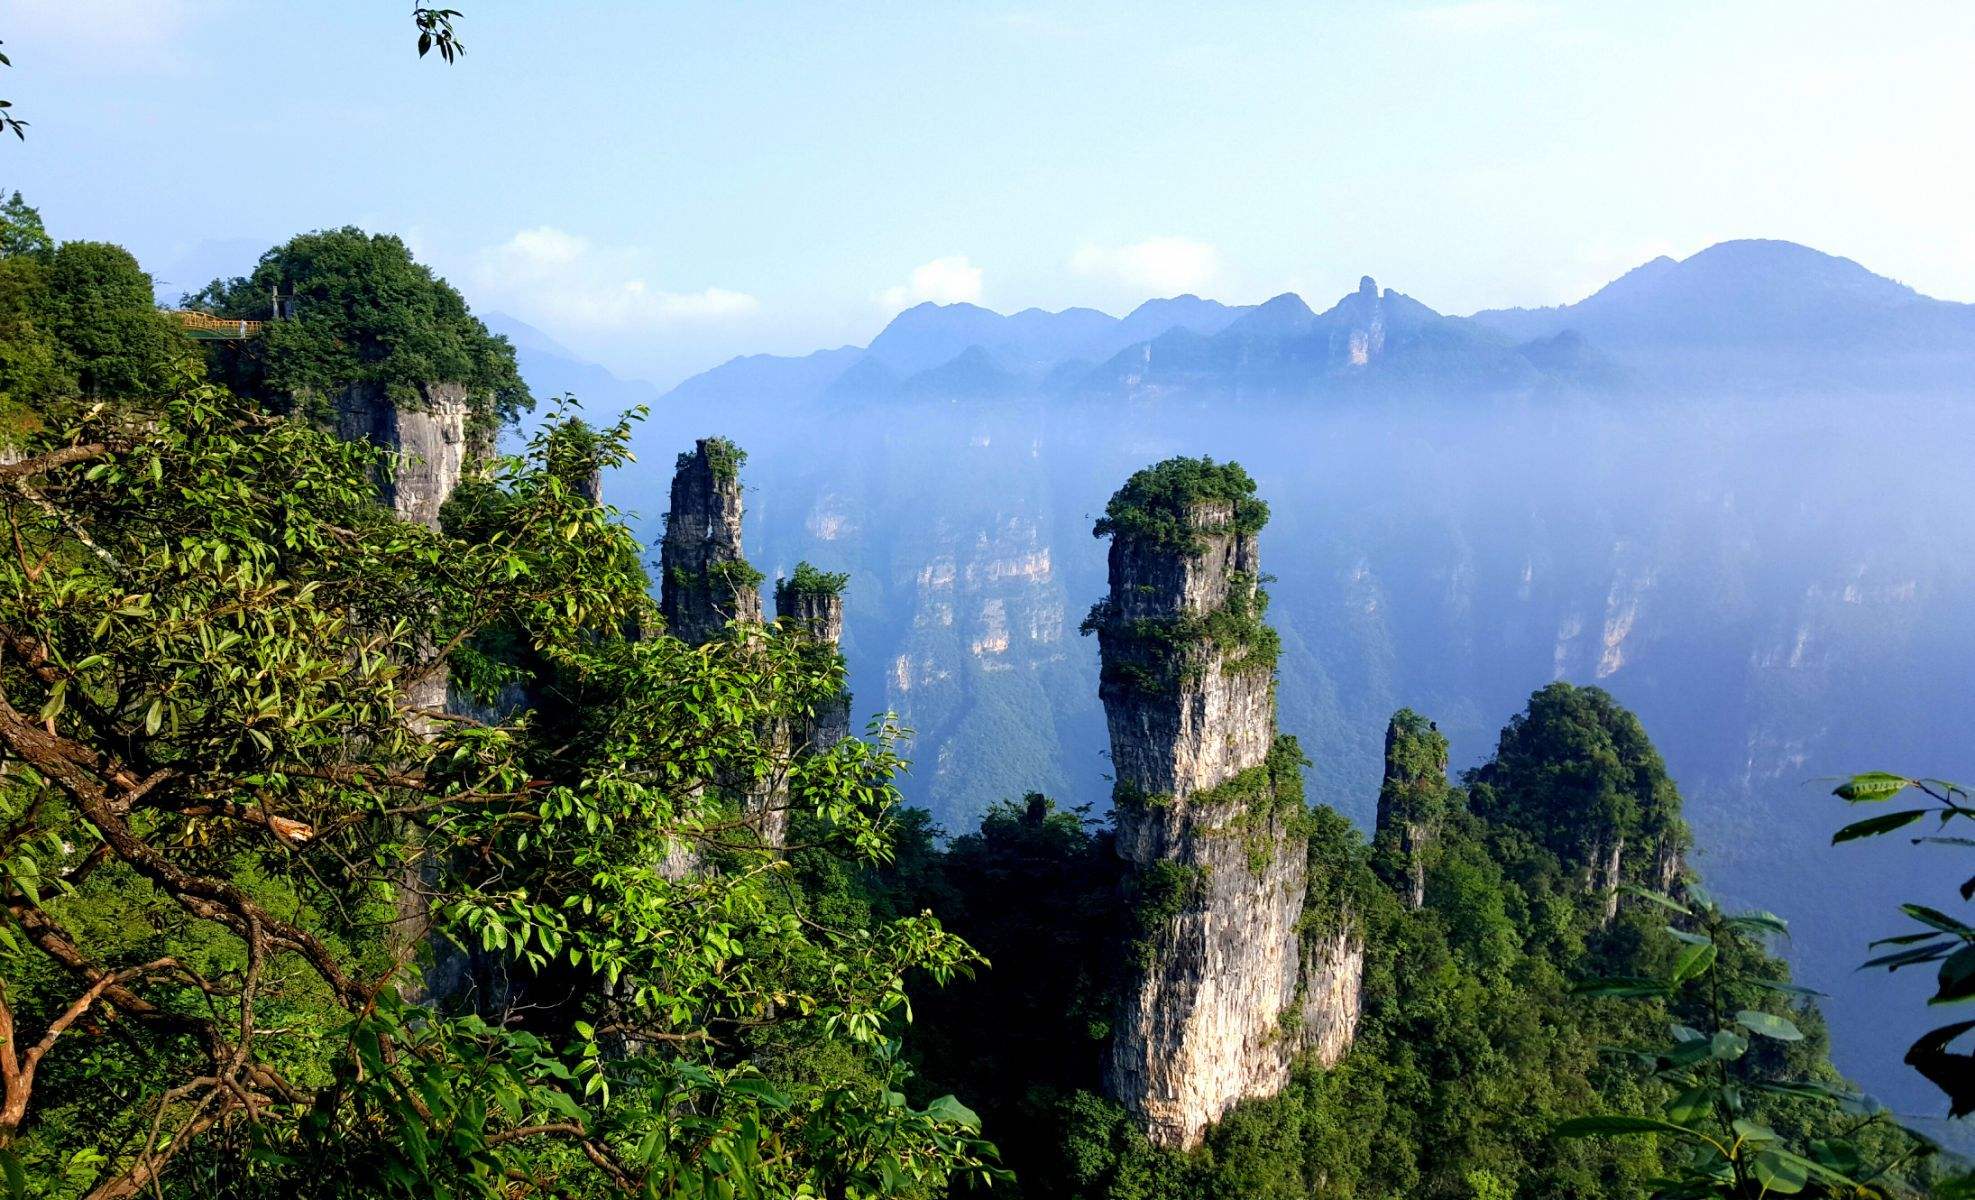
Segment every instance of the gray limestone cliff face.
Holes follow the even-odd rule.
[[[1340,1060],[1352,1043],[1362,1008],[1362,981],[1365,953],[1364,941],[1347,918],[1336,930],[1313,937],[1305,934],[1302,947],[1298,1030],[1303,1051],[1327,1068]]]
[[[763,616],[757,577],[748,566],[741,549],[742,506],[738,452],[721,438],[699,439],[693,452],[678,456],[661,550],[660,607],[672,635],[691,644],[702,644],[719,635],[730,621],[760,622]]]
[[[389,398],[381,384],[358,384],[344,389],[334,401],[338,437],[351,442],[366,441],[392,456],[392,470],[379,483],[381,497],[401,518],[437,529],[439,509],[461,481],[471,450],[468,431],[469,403],[464,385],[438,382],[421,387],[418,403],[401,405]]]
[[[1397,855],[1403,878],[1398,881],[1402,899],[1414,910],[1424,905],[1427,865],[1443,819],[1447,795],[1448,744],[1435,725],[1409,710],[1402,710],[1390,720],[1385,738],[1383,775],[1376,811],[1376,837]]]
[[[1254,603],[1260,566],[1253,535],[1233,531],[1233,507],[1223,500],[1195,505],[1190,517],[1201,551],[1193,555],[1145,538],[1120,534],[1109,549],[1110,611],[1098,631],[1104,674],[1100,685],[1118,784],[1147,796],[1180,799],[1218,785],[1265,759],[1275,735],[1274,684],[1271,669],[1233,670],[1210,648],[1192,668],[1196,678],[1152,697],[1132,680],[1163,673],[1166,648],[1154,640],[1133,635],[1132,627],[1206,618],[1234,601]],[[1125,852],[1137,862],[1164,854],[1163,847],[1151,845]]]
[[[1186,549],[1119,531],[1110,550],[1111,594],[1093,615],[1104,666],[1101,685],[1117,782],[1117,847],[1142,898],[1155,881],[1178,882],[1179,897],[1147,918],[1140,964],[1126,982],[1104,1068],[1104,1089],[1133,1113],[1155,1145],[1190,1147],[1239,1100],[1280,1092],[1306,1050],[1334,1063],[1355,1029],[1362,950],[1349,934],[1307,947],[1301,932],[1308,879],[1308,842],[1298,785],[1285,783],[1277,760],[1273,665],[1235,647],[1185,635],[1231,605],[1253,612],[1258,565],[1253,533],[1237,531],[1229,503],[1210,501],[1193,505],[1187,517],[1196,546]]]

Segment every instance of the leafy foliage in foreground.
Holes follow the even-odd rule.
[[[1822,1061],[1793,1061],[1786,1048],[1806,1040],[1801,1024],[1815,1015],[1789,1002],[1811,994],[1776,977],[1755,939],[1788,932],[1782,920],[1766,912],[1727,914],[1696,884],[1687,885],[1685,902],[1644,890],[1635,893],[1672,916],[1666,931],[1682,948],[1661,975],[1586,981],[1576,990],[1587,995],[1659,1001],[1672,1013],[1669,1042],[1632,1051],[1634,1055],[1669,1095],[1656,1114],[1600,1114],[1564,1121],[1558,1131],[1564,1137],[1655,1136],[1673,1144],[1670,1176],[1654,1182],[1654,1195],[1672,1200],[1811,1194],[1865,1197],[1906,1190],[1897,1172],[1933,1147],[1891,1128],[1885,1112],[1851,1089]],[[1834,1126],[1832,1110],[1852,1120]]]
[[[1873,948],[1893,947],[1867,960],[1862,967],[1883,967],[1889,972],[1936,963],[1936,993],[1927,1001],[1930,1006],[1963,1005],[1975,999],[1975,927],[1926,904],[1906,903],[1901,910],[1920,928],[1872,942]],[[1834,845],[1887,834],[1934,817],[1941,832],[1956,820],[1975,820],[1968,788],[1944,780],[1908,777],[1888,772],[1870,772],[1842,782],[1833,794],[1853,804],[1877,804],[1918,795],[1920,806],[1900,809],[1850,823],[1832,836]],[[1961,1020],[1937,1027],[1913,1043],[1904,1060],[1948,1095],[1950,1115],[1958,1118],[1975,1111],[1975,1053],[1953,1047],[1975,1028],[1975,1020]],[[1939,832],[1914,838],[1914,842],[1965,848],[1975,844],[1975,839]],[[1975,897],[1974,875],[1958,888],[1964,902]]]
[[[552,430],[476,492],[458,538],[392,520],[369,486],[370,454],[209,387],[149,402],[92,406],[30,438],[28,458],[0,469],[0,510],[11,550],[0,558],[0,899],[0,1087],[0,1163],[48,1195],[814,1195],[898,1194],[993,1170],[971,1114],[951,1098],[908,1104],[893,1036],[905,1013],[906,972],[941,979],[973,956],[930,916],[834,925],[756,833],[732,797],[769,772],[785,772],[820,854],[870,864],[888,855],[897,760],[889,732],[789,764],[763,734],[841,687],[840,674],[771,629],[744,630],[699,649],[661,635],[634,542],[618,521],[550,470]],[[766,1075],[745,1044],[780,1029],[856,1068],[808,1081]],[[432,688],[453,670],[479,701],[518,686],[540,701],[528,714],[484,722],[441,711]],[[445,1010],[415,1003],[427,969],[470,979],[467,1002]],[[622,427],[603,436],[606,461],[624,456]]]

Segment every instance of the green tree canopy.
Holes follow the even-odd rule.
[[[508,420],[533,405],[506,338],[489,332],[471,312],[458,291],[416,260],[400,238],[345,227],[302,234],[264,254],[251,275],[213,282],[185,299],[185,304],[229,318],[270,320],[259,339],[216,346],[225,376],[236,389],[278,409],[318,406],[351,385],[376,385],[398,405],[417,406],[433,384],[462,384],[482,424]],[[275,296],[281,297],[283,319],[275,321]]]
[[[1233,508],[1233,529],[1245,533],[1256,533],[1268,522],[1268,504],[1257,497],[1255,482],[1238,463],[1216,464],[1211,457],[1175,457],[1136,472],[1108,501],[1104,516],[1094,524],[1093,533],[1099,538],[1121,534],[1138,537],[1176,548],[1195,549],[1199,542],[1190,524],[1192,506],[1207,501],[1223,501]]]
[[[45,259],[53,252],[54,244],[46,230],[38,210],[27,204],[19,191],[15,190],[4,201],[0,201],[0,259],[20,255]]]
[[[1571,866],[1587,866],[1586,854],[1594,843],[1608,852],[1619,841],[1639,850],[1647,843],[1664,842],[1677,852],[1688,845],[1677,789],[1639,720],[1601,689],[1556,682],[1532,694],[1528,707],[1503,729],[1493,760],[1467,778],[1475,811],[1491,821],[1523,831]]]
[[[154,395],[167,389],[194,361],[171,318],[154,307],[152,279],[125,248],[104,242],[70,241],[57,246],[48,259],[46,320],[83,395],[94,397]]]

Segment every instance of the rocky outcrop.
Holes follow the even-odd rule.
[[[1384,308],[1377,285],[1370,275],[1361,278],[1358,292],[1339,305],[1340,311],[1349,308],[1349,323],[1346,333],[1345,359],[1352,366],[1366,366],[1382,355],[1385,349],[1386,329]]]
[[[1135,967],[1126,980],[1104,1067],[1104,1088],[1134,1115],[1155,1144],[1189,1148],[1238,1100],[1278,1092],[1305,1051],[1334,1062],[1355,1029],[1362,950],[1346,914],[1329,914],[1330,940],[1305,938],[1309,839],[1296,742],[1275,734],[1274,635],[1263,622],[1255,537],[1264,510],[1254,501],[1202,483],[1199,465],[1176,460],[1136,476],[1113,502],[1098,532],[1111,534],[1110,591],[1085,624],[1100,637],[1101,683],[1116,777],[1116,845],[1125,861],[1138,938]],[[1252,485],[1237,468],[1207,465],[1207,483]]]
[[[1663,894],[1672,894],[1686,871],[1682,843],[1673,831],[1664,831],[1657,841],[1652,886]]]
[[[469,405],[464,385],[440,382],[422,386],[416,403],[401,403],[390,398],[380,383],[347,386],[336,398],[334,406],[337,436],[348,442],[366,441],[390,455],[390,466],[378,480],[382,500],[402,518],[437,529],[440,508],[461,481],[469,456]]]
[[[1390,720],[1385,738],[1383,778],[1377,804],[1375,840],[1384,858],[1390,858],[1400,893],[1410,908],[1417,909],[1424,905],[1427,865],[1444,817],[1448,791],[1447,775],[1448,745],[1435,724],[1409,709],[1402,709]]]
[[[741,551],[742,501],[739,472],[746,455],[723,438],[699,439],[693,452],[678,455],[661,547],[661,611],[672,635],[695,646],[715,638],[733,621],[761,622],[760,574],[748,565]]]
[[[817,652],[838,660],[844,627],[843,577],[807,572],[805,563],[793,578],[778,580],[775,592],[777,618],[797,630],[808,639]],[[796,732],[791,741],[798,752],[826,750],[850,735],[850,694],[845,690],[830,700],[820,703]]]
[[[1361,988],[1365,953],[1364,942],[1348,919],[1349,914],[1338,914],[1346,918],[1336,929],[1316,934],[1306,931],[1303,939],[1297,1028],[1303,1050],[1323,1066],[1335,1065],[1352,1043],[1363,1003]]]

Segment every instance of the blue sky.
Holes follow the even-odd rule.
[[[1368,273],[1445,311],[1572,300],[1656,253],[1687,254],[1726,237],[1779,236],[1849,256],[1934,295],[1975,301],[1975,168],[1965,151],[1975,95],[1975,7],[1962,0],[1600,3],[1533,0],[1250,4],[746,3],[595,3],[456,0],[469,53],[455,67],[415,59],[407,4],[396,0],[7,0],[0,31],[15,65],[0,90],[32,124],[28,143],[0,146],[0,186],[23,189],[61,236],[119,240],[174,286],[244,269],[260,249],[302,229],[349,223],[402,234],[481,309],[510,312],[621,372],[666,383],[744,351],[794,352],[869,338],[897,308],[920,299],[974,300],[1002,310],[1088,304],[1119,313],[1146,296],[1187,290],[1242,303],[1292,289],[1324,304]]]

